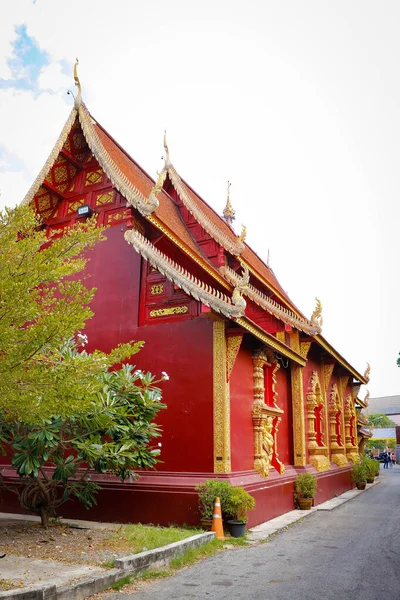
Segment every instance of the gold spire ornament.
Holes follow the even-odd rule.
[[[77,71],[77,67],[79,63],[78,58],[76,58],[76,61],[74,67],[74,78],[75,84],[78,88],[78,92],[74,103],[75,103],[75,107],[78,108],[81,103],[82,99],[81,86]]]
[[[320,328],[322,328],[323,323],[322,310],[322,304],[320,300],[316,297],[316,306],[313,313],[312,314],[311,318],[311,322],[316,325]]]
[[[368,384],[370,377],[371,367],[369,363],[367,361],[367,367],[364,374],[364,378]]]
[[[234,210],[230,201],[230,190],[231,182],[228,181],[227,188],[227,201],[225,207],[223,211],[224,220],[230,225],[232,225],[232,224],[235,219],[235,213],[236,211]]]

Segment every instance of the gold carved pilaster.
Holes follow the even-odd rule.
[[[227,337],[227,380],[229,382],[232,371],[235,362],[238,354],[243,337],[243,334],[239,334],[235,335],[231,335]]]
[[[330,462],[327,455],[328,451],[327,446],[317,441],[316,423],[317,415],[317,411],[325,411],[325,405],[317,371],[313,371],[309,383],[307,393],[307,408],[308,430],[308,439],[309,461],[318,471],[326,471],[330,469]],[[325,439],[326,432],[325,429],[325,419],[320,416],[320,427],[322,422],[323,429],[320,431],[322,439]]]
[[[213,321],[213,412],[214,434],[214,473],[226,473],[231,471],[230,448],[230,406],[229,389],[226,377],[226,349],[225,326],[224,321]]]
[[[292,362],[291,367],[292,406],[293,418],[294,455],[294,466],[306,466],[305,428],[304,417],[303,375],[303,368],[297,365]]]
[[[357,431],[356,428],[356,412],[353,399],[351,393],[348,393],[345,399],[344,404],[345,430],[346,434],[345,443],[347,460],[348,459],[354,464],[358,464],[360,461],[360,457],[358,453],[358,446],[356,442]]]
[[[333,384],[329,402],[330,439],[331,459],[336,465],[340,467],[349,465],[345,453],[345,448],[343,443],[338,443],[339,435],[338,437],[337,428],[341,428],[342,424],[340,400],[338,389],[336,384]],[[341,437],[343,437],[343,429],[341,429]]]
[[[254,469],[258,471],[262,477],[268,477],[270,468],[272,465],[283,475],[285,468],[279,459],[277,451],[277,438],[279,425],[283,411],[277,406],[276,373],[279,369],[279,365],[271,352],[265,349],[254,351],[253,360],[254,398],[252,413],[254,440]],[[265,403],[264,368],[273,366],[272,377],[272,390],[273,406],[270,406]]]

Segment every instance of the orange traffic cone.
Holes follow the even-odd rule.
[[[216,539],[225,539],[224,534],[222,521],[221,508],[220,500],[217,496],[214,507],[214,511],[211,530],[216,533]]]

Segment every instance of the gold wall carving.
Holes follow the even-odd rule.
[[[285,331],[278,331],[276,334],[276,338],[281,342],[282,342],[284,345],[286,340],[285,337]]]
[[[303,358],[307,358],[310,347],[312,342],[300,342],[300,353]]]
[[[227,381],[229,381],[232,371],[235,362],[240,348],[243,337],[243,334],[239,334],[235,335],[231,335],[227,336]]]
[[[164,289],[164,288],[163,284],[159,284],[151,286],[151,295],[159,295],[163,293]]]
[[[213,412],[214,434],[214,473],[229,473],[231,470],[230,447],[230,405],[229,388],[226,378],[226,352],[225,321],[213,321]]]
[[[303,380],[303,369],[299,365],[292,363],[291,366],[292,402],[293,424],[294,450],[294,466],[306,466],[306,461],[305,430],[304,411]]]
[[[331,379],[335,364],[325,364],[323,367],[323,374],[324,380],[325,390],[328,390],[330,381]]]
[[[151,310],[150,313],[150,317],[159,317],[180,314],[184,314],[188,312],[188,306],[174,306],[176,307],[171,307]]]
[[[254,436],[254,468],[263,477],[268,478],[270,467],[274,466],[279,473],[283,474],[285,470],[283,463],[279,459],[277,448],[278,431],[283,411],[277,406],[276,373],[280,366],[269,349],[264,348],[254,351],[253,356],[254,403],[253,401],[252,415]],[[265,403],[265,392],[264,371],[265,367],[272,367],[271,380],[272,378],[272,392],[273,406],[270,406]]]
[[[318,471],[325,471],[330,469],[330,462],[328,456],[328,449],[324,442],[326,438],[326,422],[322,413],[325,413],[325,404],[319,377],[317,371],[313,371],[310,378],[307,393],[307,409],[308,431],[308,439],[309,461]],[[321,438],[318,442],[316,427],[317,418],[319,419],[320,437]]]
[[[294,331],[290,333],[289,332],[290,347],[298,354],[300,354],[300,342],[299,333],[298,331]]]

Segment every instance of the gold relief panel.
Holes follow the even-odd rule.
[[[125,221],[128,217],[128,213],[125,209],[117,212],[108,212],[107,215],[107,225],[111,225],[115,223]]]
[[[113,193],[114,195],[113,189],[109,191],[104,193],[104,192],[100,194],[97,196],[95,206],[100,206],[114,202],[113,201]]]
[[[151,318],[157,317],[161,317],[174,315],[181,314],[186,314],[189,310],[188,306],[177,306],[173,307],[169,307],[151,310],[149,314]]]
[[[88,171],[86,174],[85,182],[85,186],[88,186],[97,184],[101,182],[103,174],[103,172],[101,168],[99,168],[93,171]]]
[[[75,200],[69,203],[68,205],[67,214],[71,214],[76,212],[78,208],[84,204],[84,198],[80,198],[82,199]]]
[[[163,293],[164,292],[164,288],[163,284],[158,284],[156,285],[152,285],[150,291],[151,295],[159,295]]]
[[[227,336],[227,380],[229,381],[232,371],[235,362],[240,348],[243,337],[243,334],[236,335],[231,335]]]

